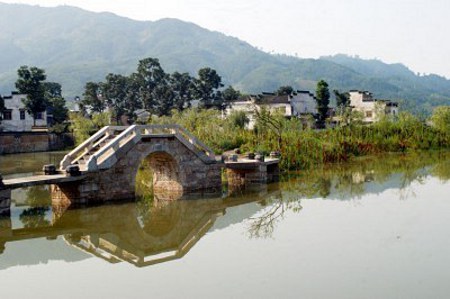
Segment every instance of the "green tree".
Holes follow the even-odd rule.
[[[200,100],[199,106],[203,108],[216,108],[220,110],[224,109],[224,100],[222,94],[218,89],[222,87],[221,78],[214,69],[207,67],[199,70],[198,73],[198,77],[195,81],[196,98]]]
[[[293,90],[292,86],[286,85],[288,86],[280,86],[277,91],[276,94],[279,95],[290,95],[294,92],[294,88]]]
[[[126,101],[127,95],[128,78],[124,76],[110,73],[106,77],[106,83],[101,84],[102,92],[102,97],[104,97],[105,102],[108,107],[113,110],[113,116],[115,119],[117,124],[119,124],[122,116],[127,114],[129,112],[128,110]]]
[[[135,119],[135,111],[142,108],[143,107],[143,103],[140,98],[139,95],[139,82],[136,78],[136,74],[135,73],[128,77],[127,78],[127,83],[126,90],[125,101],[127,108],[127,113],[130,118]]]
[[[358,123],[359,119],[359,115],[356,111],[352,111],[352,109],[350,106],[350,94],[347,92],[342,93],[337,90],[333,90],[334,96],[335,94],[336,104],[336,114],[338,118],[338,122],[339,126],[345,126]]]
[[[241,96],[241,92],[237,90],[235,90],[230,84],[224,91],[223,89],[222,95],[225,102],[231,102],[236,100]]]
[[[52,112],[53,116],[53,120],[55,124],[61,124],[67,120],[69,111],[66,106],[66,101],[63,97],[59,97],[57,98],[53,98],[49,99],[48,104]]]
[[[111,125],[111,113],[109,112],[103,112],[101,113],[96,113],[92,115],[91,121],[95,129],[93,130],[96,131],[105,126]]]
[[[77,145],[81,144],[83,141],[90,137],[91,133],[95,131],[95,127],[92,121],[92,120],[89,119],[78,113],[70,113],[69,115],[71,126],[71,131],[72,131]]]
[[[324,80],[320,80],[317,84],[316,93],[316,98],[317,106],[319,117],[318,122],[321,127],[323,127],[327,116],[329,103],[330,93],[328,88],[328,84]]]
[[[51,111],[53,116],[53,120],[55,124],[60,124],[64,122],[68,117],[68,111],[65,100],[62,96],[62,88],[60,84],[55,82],[44,82],[45,98]]]
[[[337,107],[348,107],[350,103],[349,99],[350,97],[349,93],[347,92],[342,93],[337,90],[333,90],[336,100],[336,103]]]
[[[144,108],[154,112],[155,107],[160,99],[157,97],[163,94],[162,90],[156,91],[157,87],[166,82],[167,76],[160,64],[158,59],[154,58],[147,58],[139,61],[136,75],[133,76],[137,83],[139,87],[139,96],[143,103]]]
[[[96,112],[98,113],[103,112],[106,107],[105,108],[105,103],[102,97],[100,86],[100,84],[95,82],[87,82],[85,86],[85,90],[83,94],[83,98],[81,102],[82,105],[87,108],[92,112]]]
[[[175,94],[168,81],[168,77],[164,80],[160,81],[160,83],[154,88],[153,92],[154,104],[154,108],[152,109],[153,113],[159,116],[169,115],[171,111],[174,106],[174,102]]]
[[[250,119],[249,119],[244,111],[232,111],[228,117],[227,117],[231,124],[234,128],[244,129],[246,125],[250,122]]]
[[[256,120],[255,129],[260,135],[262,138],[269,131],[273,133],[276,137],[277,141],[277,148],[279,151],[282,147],[283,138],[283,133],[286,123],[286,119],[283,114],[279,111],[272,112],[264,107],[260,109],[255,109],[255,114]]]
[[[45,70],[35,67],[22,66],[17,70],[18,78],[15,85],[19,92],[28,96],[23,100],[26,110],[29,114],[33,116],[34,122],[35,126],[37,114],[46,110],[47,105],[45,97],[45,90],[43,82],[46,80]]]
[[[435,108],[433,112],[431,119],[433,126],[442,132],[446,132],[444,133],[450,134],[450,106],[440,106],[436,108]]]
[[[56,82],[43,82],[44,92],[44,94],[47,99],[57,97],[62,97],[62,85]]]
[[[194,79],[187,73],[183,73],[175,72],[171,74],[169,80],[171,88],[173,92],[173,107],[179,111],[183,111],[182,110],[191,106],[191,102],[193,97],[194,87]]]

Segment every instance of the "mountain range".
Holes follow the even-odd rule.
[[[194,24],[175,19],[163,19],[156,21],[136,21],[109,13],[95,13],[68,6],[62,6],[50,8],[26,5],[0,3],[0,88],[0,94],[7,94],[14,89],[17,69],[22,65],[35,66],[45,69],[48,79],[62,84],[64,94],[67,100],[82,94],[85,83],[89,81],[102,81],[108,73],[129,74],[135,70],[139,60],[148,57],[158,58],[166,72],[188,72],[194,76],[200,68],[208,66],[218,71],[226,85],[230,85],[246,93],[256,93],[275,90],[281,85],[290,85],[297,89],[315,90],[317,80],[324,79],[329,83],[331,89],[346,91],[351,89],[368,90],[374,93],[376,98],[400,100],[407,109],[431,111],[436,105],[450,105],[450,80],[438,75],[417,75],[402,64],[388,64],[378,60],[366,60],[341,54],[313,59],[304,59],[291,56],[270,54],[262,51],[242,40],[202,28]]]

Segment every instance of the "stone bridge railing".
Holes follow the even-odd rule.
[[[206,158],[206,160],[210,159],[215,160],[215,155],[213,151],[184,128],[182,126],[175,124],[171,124],[169,125],[155,125],[139,126],[141,130],[142,135],[150,136],[160,134],[173,134],[181,142],[201,158]]]
[[[86,169],[88,171],[95,171],[101,169],[107,169],[114,165],[118,158],[119,151],[127,144],[132,145],[136,144],[140,139],[141,137],[138,130],[136,129],[136,125],[132,125],[124,130],[117,136],[101,148],[91,156],[87,162]]]
[[[116,132],[124,131],[126,127],[120,126],[105,126],[66,155],[65,155],[63,159],[60,163],[60,169],[63,170],[68,166],[72,164],[75,164],[83,158],[88,153],[95,148],[99,146],[110,138],[114,136]]]
[[[107,169],[116,163],[119,158],[144,137],[165,137],[174,136],[195,154],[205,163],[216,163],[214,152],[184,128],[175,124],[170,125],[133,125],[128,127],[122,126],[108,126],[103,128],[84,142],[79,146],[64,157],[60,164],[60,169],[64,169],[71,164],[84,164],[80,169],[84,171],[96,171],[102,169]],[[121,134],[114,135],[119,132]]]

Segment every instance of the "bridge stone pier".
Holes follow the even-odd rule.
[[[0,217],[3,216],[9,216],[10,214],[11,196],[11,190],[0,190]]]
[[[155,193],[164,193],[166,199],[170,193],[170,198],[176,199],[184,195],[196,193],[216,193],[221,191],[221,171],[225,164],[216,160],[212,151],[183,128],[177,125],[151,125],[141,126],[136,125],[128,127],[105,127],[64,157],[60,165],[60,170],[64,170],[68,165],[78,165],[81,171],[82,180],[70,182],[61,182],[51,186],[53,202],[61,204],[102,202],[112,200],[121,200],[135,197],[136,175],[139,168],[146,164],[153,172],[153,189]]]

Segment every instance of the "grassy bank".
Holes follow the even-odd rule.
[[[171,117],[153,118],[151,123],[177,123],[185,127],[219,154],[227,150],[238,148],[243,152],[257,152],[268,153],[276,150],[282,152],[282,165],[283,170],[294,169],[304,169],[322,163],[346,161],[352,157],[387,152],[399,152],[446,149],[450,149],[450,134],[449,130],[428,125],[422,120],[410,114],[400,114],[397,119],[383,119],[372,125],[363,125],[356,122],[343,126],[321,130],[308,129],[299,119],[286,119],[279,115],[271,115],[267,112],[257,118],[256,125],[253,130],[247,130],[243,128],[242,116],[234,115],[225,120],[221,118],[219,112],[211,110],[199,110],[191,109],[180,113],[176,111]]]

